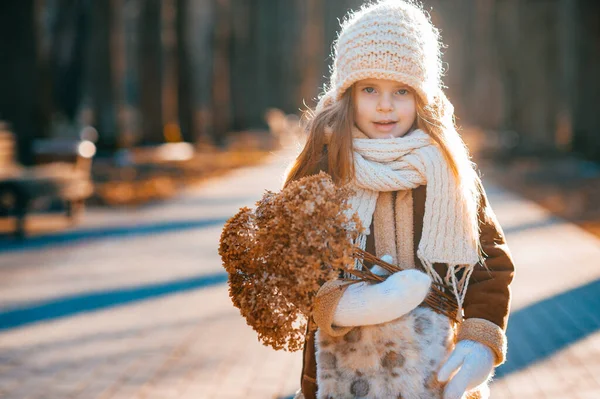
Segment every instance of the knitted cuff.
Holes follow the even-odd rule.
[[[487,345],[495,353],[495,366],[497,367],[505,361],[507,346],[506,336],[503,330],[494,323],[485,319],[477,318],[471,318],[463,321],[459,326],[457,337],[457,341],[466,340],[472,340]]]
[[[320,330],[324,333],[330,336],[337,337],[342,336],[349,332],[354,327],[339,327],[333,325],[333,317],[338,304],[346,288],[352,282],[337,280],[333,280],[322,285],[315,298],[313,309],[313,319]]]

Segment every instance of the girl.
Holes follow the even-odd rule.
[[[326,282],[317,294],[304,349],[301,388],[296,398],[445,398],[488,398],[487,381],[494,368],[504,362],[506,349],[505,330],[509,312],[510,290],[514,266],[501,229],[491,208],[464,145],[453,124],[453,108],[443,93],[439,35],[420,6],[409,1],[387,0],[367,5],[347,18],[336,41],[331,79],[307,125],[309,133],[306,145],[290,169],[287,182],[324,170],[339,184],[349,184],[356,192],[350,202],[367,228],[355,244],[380,257],[386,257],[406,270],[395,274],[380,284],[349,284],[343,280]],[[422,304],[432,282],[447,284],[459,304],[458,321],[450,320]]]

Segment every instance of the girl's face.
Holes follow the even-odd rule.
[[[366,135],[370,138],[375,139],[401,137],[410,131],[416,119],[416,100],[414,91],[408,86],[397,81],[377,79],[365,79],[356,83],[354,89],[354,114],[356,126]]]

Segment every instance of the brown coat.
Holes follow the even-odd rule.
[[[481,208],[479,213],[480,239],[481,245],[485,255],[485,265],[478,264],[472,274],[463,307],[465,320],[459,329],[458,339],[471,339],[480,341],[490,346],[496,354],[496,365],[503,362],[506,349],[504,334],[508,319],[510,303],[510,290],[509,286],[514,276],[514,264],[505,240],[503,232],[489,203],[483,187],[481,187]],[[303,353],[303,365],[301,383],[302,391],[306,399],[315,399],[317,390],[314,332],[308,334]],[[415,265],[422,267],[420,260],[416,257],[416,251],[422,234],[426,192],[426,186],[420,186],[413,190],[414,211],[413,209]],[[372,232],[367,241],[367,251],[374,254],[374,243]],[[445,264],[435,264],[436,271],[444,277],[447,266]],[[339,298],[342,294],[335,294]],[[310,323],[314,326],[312,319]]]

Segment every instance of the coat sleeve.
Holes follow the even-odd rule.
[[[350,282],[341,280],[333,280],[327,282],[321,286],[314,300],[313,313],[313,320],[320,329],[328,335],[336,337],[346,335],[353,327],[345,327],[335,326],[333,323],[334,314],[338,304]]]
[[[463,307],[465,320],[461,323],[458,333],[458,339],[469,339],[484,343],[491,347],[495,353],[497,366],[505,361],[506,347],[506,340],[505,331],[509,315],[511,295],[510,286],[513,279],[515,270],[512,256],[507,245],[503,231],[490,205],[484,189],[480,185],[481,198],[479,216],[480,238],[481,245],[484,255],[484,261],[476,266],[471,276]]]

